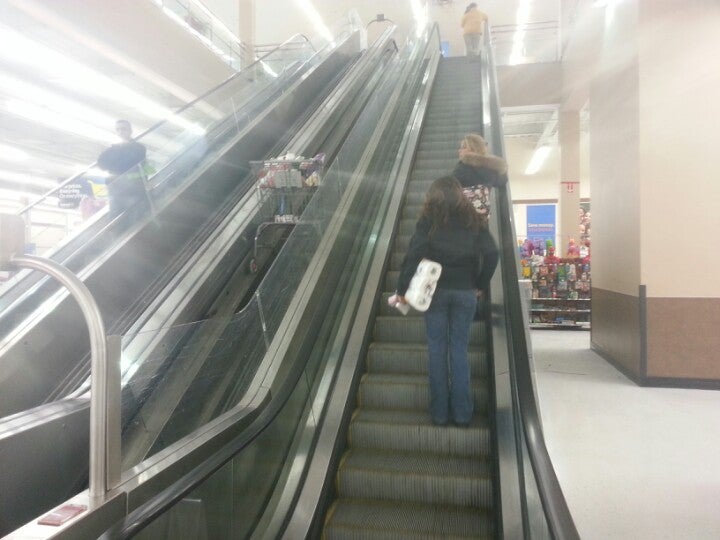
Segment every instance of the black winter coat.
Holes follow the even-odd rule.
[[[480,233],[466,229],[457,217],[451,217],[448,225],[437,230],[430,234],[431,222],[428,217],[421,217],[416,226],[416,230],[412,238],[402,265],[397,287],[397,294],[404,296],[420,261],[424,258],[440,263],[443,268],[437,286],[446,289],[476,289],[479,285],[478,281],[480,268],[481,246]]]

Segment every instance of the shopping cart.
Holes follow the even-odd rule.
[[[257,180],[256,187],[261,218],[261,222],[257,226],[254,239],[253,255],[248,265],[249,272],[254,273],[258,271],[258,248],[271,246],[262,244],[262,234],[270,228],[293,228],[300,219],[301,215],[321,181],[324,170],[324,154],[319,154],[313,158],[272,159],[261,161],[251,161],[250,164]]]

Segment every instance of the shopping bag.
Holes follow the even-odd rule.
[[[422,259],[419,264],[407,290],[405,296],[406,301],[415,309],[421,312],[426,311],[429,307],[443,267],[439,263],[426,259]]]

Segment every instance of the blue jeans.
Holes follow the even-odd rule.
[[[445,289],[437,288],[435,292],[430,306],[425,315],[429,362],[430,412],[433,423],[442,425],[446,424],[452,419],[457,424],[466,425],[471,421],[473,410],[473,400],[470,379],[470,370],[467,352],[471,329],[477,301],[474,290]]]

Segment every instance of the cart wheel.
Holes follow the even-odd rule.
[[[257,262],[254,257],[249,261],[248,268],[249,272],[254,274],[258,271],[258,267]]]

